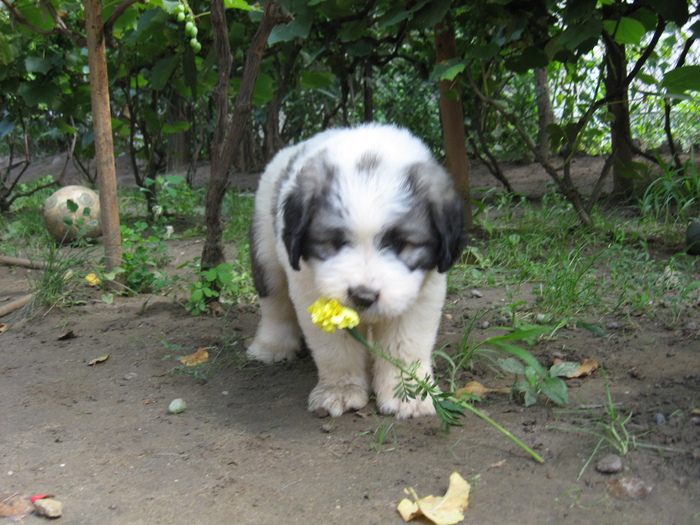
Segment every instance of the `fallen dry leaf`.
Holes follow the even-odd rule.
[[[511,390],[510,388],[491,388],[483,386],[482,384],[476,381],[470,381],[463,387],[455,391],[455,393],[460,394],[472,394],[477,396],[482,397],[490,393],[510,394]]]
[[[409,521],[421,515],[426,517],[436,525],[452,525],[458,523],[464,519],[464,511],[468,507],[470,484],[455,471],[450,477],[450,482],[446,493],[443,497],[427,496],[419,499],[414,489],[407,489],[406,493],[413,495],[414,501],[407,499],[401,501],[397,509],[404,521]]]
[[[654,485],[637,478],[614,478],[605,482],[609,493],[618,499],[630,501],[646,499],[654,488]]]
[[[89,366],[93,366],[106,361],[109,357],[109,353],[105,355],[91,360],[86,364]]]
[[[12,517],[16,519],[20,519],[31,514],[34,510],[34,506],[29,497],[25,495],[16,493],[14,494],[6,494],[0,495],[0,518],[8,517]]]
[[[199,348],[196,352],[187,356],[181,358],[180,362],[186,366],[196,366],[206,362],[209,358],[209,352],[204,348]]]
[[[8,330],[8,325],[5,323],[0,323],[0,335]]]
[[[595,359],[585,358],[577,370],[572,374],[565,377],[570,378],[574,378],[585,377],[590,375],[599,368],[599,365]],[[556,358],[552,364],[563,362],[560,358]]]
[[[99,278],[95,273],[89,273],[85,278],[86,281],[89,286],[97,286],[101,284],[101,280]]]
[[[69,330],[69,331],[65,333],[57,338],[58,341],[62,341],[72,339],[77,337],[77,336],[73,330]]]

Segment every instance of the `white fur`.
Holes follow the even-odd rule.
[[[380,238],[392,224],[404,224],[415,218],[416,236],[427,234],[428,216],[418,211],[416,192],[407,185],[408,168],[426,162],[436,169],[436,183],[448,188],[444,199],[455,199],[448,175],[436,165],[424,144],[404,130],[390,126],[369,125],[353,129],[327,131],[307,141],[283,150],[271,161],[261,178],[256,200],[251,242],[263,286],[259,286],[262,317],[254,340],[248,350],[249,357],[268,363],[294,358],[299,348],[302,333],[317,366],[320,381],[309,396],[309,410],[324,409],[332,416],[366,406],[371,390],[375,393],[379,410],[402,418],[435,414],[431,399],[402,401],[394,395],[399,370],[382,359],[377,359],[342,329],[330,335],[312,323],[307,308],[320,297],[338,300],[352,308],[351,290],[361,287],[378,292],[377,302],[360,311],[360,330],[384,351],[407,364],[419,361],[418,375],[432,377],[431,354],[434,345],[445,295],[446,279],[436,268],[409,268],[397,253],[412,255],[412,244],[399,253],[379,245]],[[331,189],[320,202],[329,206],[318,212],[320,225],[337,224],[348,236],[348,243],[338,249],[330,248],[332,256],[301,257],[295,270],[290,260],[290,251],[283,238],[285,227],[285,201],[294,192],[304,195],[313,192],[317,182]],[[316,178],[301,174],[322,160],[332,168],[333,176]],[[369,169],[374,175],[360,173],[361,159],[368,154],[378,161]],[[426,194],[446,191],[427,188]],[[439,201],[442,197],[428,197]]]

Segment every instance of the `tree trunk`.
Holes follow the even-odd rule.
[[[626,82],[627,72],[627,62],[624,44],[618,44],[608,33],[603,33],[606,51],[606,73],[605,80],[606,94],[609,98],[608,109],[611,115],[611,137],[612,155],[614,155],[613,170],[613,193],[623,197],[631,197],[634,187],[634,180],[631,171],[631,163],[633,158],[628,97],[628,91]]]
[[[168,173],[186,173],[191,162],[191,148],[190,148],[192,128],[190,130],[167,134],[168,149],[167,147],[166,168]],[[184,121],[188,122],[192,122],[188,105],[185,100],[176,95],[170,107],[170,111],[169,120],[171,124]]]
[[[205,213],[206,235],[201,261],[202,269],[213,268],[225,261],[222,240],[223,227],[221,213],[222,204],[229,182],[229,173],[242,138],[244,127],[251,112],[252,98],[262,56],[269,34],[275,25],[289,21],[290,17],[275,0],[266,0],[262,20],[255,34],[245,62],[240,91],[236,98],[233,118],[229,122],[228,86],[229,88],[232,56],[228,36],[228,31],[223,0],[212,0],[211,16],[214,33],[214,42],[218,66],[218,79],[212,94],[217,108],[217,119],[211,149],[212,160],[210,181],[205,200]]]
[[[97,185],[100,192],[101,222],[105,248],[105,267],[108,273],[122,264],[122,251],[117,193],[116,170],[114,156],[109,90],[101,0],[84,0],[85,12],[85,21],[90,77],[90,84],[97,171]]]
[[[465,224],[468,230],[473,226],[470,197],[469,170],[466,148],[466,141],[461,94],[460,75],[451,80],[440,80],[439,85],[440,97],[439,102],[442,127],[445,147],[447,167],[455,182],[457,190],[464,200],[465,208]],[[453,22],[447,19],[439,24],[434,28],[436,55],[436,62],[440,63],[456,57],[456,40]],[[451,96],[452,92],[456,92],[457,96]]]
[[[363,86],[363,97],[364,101],[363,114],[363,122],[373,122],[374,118],[374,109],[373,98],[374,94],[373,85],[373,66],[370,60],[367,60],[364,65]]]
[[[538,112],[538,149],[541,156],[546,159],[550,156],[549,134],[546,127],[555,122],[551,101],[548,80],[548,72],[546,68],[537,68],[534,70],[535,86],[535,90]]]

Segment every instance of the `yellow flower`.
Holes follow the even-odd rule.
[[[344,329],[349,328],[353,328],[358,325],[360,321],[357,312],[349,308],[345,307],[337,300],[328,300],[324,298],[319,298],[308,310],[311,314],[312,321],[322,329],[329,333],[334,333],[337,328]]]

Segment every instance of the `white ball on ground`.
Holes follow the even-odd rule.
[[[55,192],[45,201],[43,214],[46,227],[50,234],[59,242],[71,242],[79,238],[90,240],[97,238],[102,234],[100,219],[100,207],[98,194],[89,188],[77,185],[70,185],[59,189]]]

